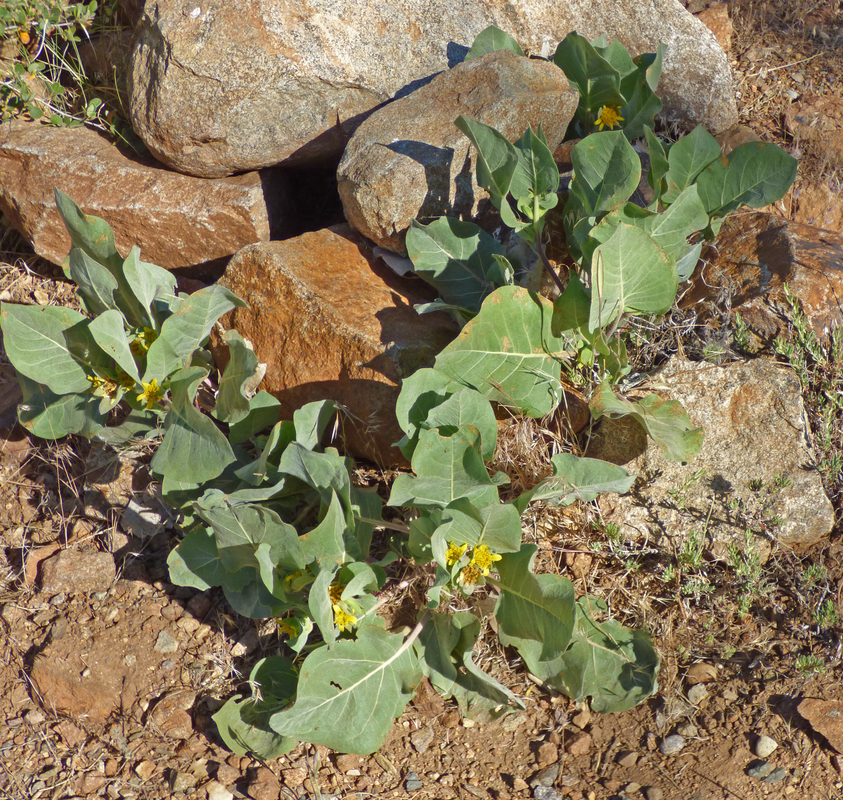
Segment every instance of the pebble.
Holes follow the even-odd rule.
[[[747,771],[747,776],[759,779],[763,779],[769,776],[775,769],[775,765],[766,761],[756,761],[751,764]]]
[[[556,790],[551,787],[543,786],[536,786],[533,790],[533,797],[536,800],[562,800],[562,795]]]
[[[618,765],[625,768],[632,768],[637,762],[638,758],[638,754],[633,751],[621,751],[618,755],[615,760]]]
[[[708,696],[708,692],[705,686],[700,683],[692,686],[687,693],[688,699],[693,705],[698,705]]]
[[[179,647],[178,643],[174,637],[165,630],[162,630],[157,638],[154,650],[160,653],[167,654],[177,652]]]
[[[645,789],[645,797],[649,800],[663,800],[663,792],[661,788],[654,786],[652,786]]]
[[[663,739],[660,746],[660,752],[664,755],[668,756],[673,755],[681,751],[685,745],[685,741],[684,737],[678,734],[672,734]]]
[[[763,734],[757,741],[755,745],[755,753],[759,758],[764,759],[768,758],[778,746],[778,743],[771,737]]]
[[[423,784],[416,772],[408,772],[405,783],[405,787],[407,791],[419,791],[423,786]]]
[[[219,782],[215,780],[207,783],[204,788],[207,792],[208,800],[233,800],[234,796],[232,792]]]
[[[769,784],[773,784],[781,782],[788,774],[787,770],[781,767],[778,767],[766,777],[762,781]]]
[[[559,773],[560,768],[558,762],[543,769],[537,773],[530,783],[531,787],[543,786],[548,787],[553,785]]]
[[[435,736],[434,730],[430,727],[425,727],[411,733],[410,739],[413,746],[419,754],[425,753],[430,746]]]

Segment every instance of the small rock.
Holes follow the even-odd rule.
[[[663,792],[661,788],[654,786],[645,788],[645,796],[647,800],[663,800]]]
[[[134,772],[144,781],[148,781],[156,771],[156,765],[153,761],[144,760],[134,767]]]
[[[591,717],[590,709],[586,708],[575,715],[572,720],[574,725],[582,730],[590,723]]]
[[[660,746],[660,752],[664,755],[668,756],[673,755],[681,751],[685,745],[685,740],[683,736],[678,734],[672,734],[663,739]]]
[[[539,747],[537,753],[537,764],[541,767],[551,764],[557,761],[559,755],[557,746],[551,742],[544,742]]]
[[[513,781],[513,788],[515,791],[522,792],[528,789],[529,785],[522,778],[516,777]]]
[[[554,763],[537,773],[529,784],[533,787],[542,786],[548,787],[553,785],[559,773],[560,768],[558,763]]]
[[[576,737],[566,748],[569,754],[576,756],[586,755],[590,752],[592,745],[592,738],[590,734],[582,733]]]
[[[338,770],[346,774],[350,770],[358,767],[360,762],[359,756],[351,754],[345,754],[336,756],[336,765]]]
[[[419,754],[425,753],[435,737],[435,733],[431,727],[425,727],[413,732],[410,736],[410,739],[413,746]]]
[[[108,588],[116,576],[116,569],[113,557],[108,553],[84,550],[72,546],[43,561],[40,568],[42,592],[49,595],[80,592],[94,592]]]
[[[615,759],[617,764],[622,767],[629,768],[633,767],[637,763],[638,757],[637,753],[629,751],[621,751]]]
[[[832,701],[810,698],[801,701],[797,708],[798,713],[809,722],[812,728],[826,738],[829,744],[838,752],[843,753],[843,702]]]
[[[770,775],[775,770],[775,765],[766,761],[753,761],[747,770],[747,776],[759,779],[763,779]]]
[[[190,598],[187,604],[187,610],[195,617],[201,619],[210,611],[211,605],[211,600],[203,594],[197,594]]]
[[[686,723],[677,729],[677,733],[686,738],[694,738],[698,736],[698,730],[697,726],[692,723]]]
[[[623,791],[628,794],[634,794],[641,789],[641,785],[636,782],[630,782],[624,787]]]
[[[780,783],[788,774],[788,771],[782,767],[778,767],[767,776],[763,778],[763,782],[770,784]]]
[[[170,782],[171,790],[175,793],[182,793],[194,788],[198,782],[197,778],[193,775],[189,773],[180,771],[172,771],[170,774]]]
[[[536,800],[562,800],[562,796],[558,791],[551,787],[541,786],[536,786],[533,790],[533,797]]]
[[[249,795],[256,800],[278,800],[280,787],[278,779],[271,770],[266,767],[260,767],[257,771],[254,778],[249,784]]]
[[[44,722],[46,718],[44,714],[40,709],[34,709],[27,712],[26,716],[26,720],[29,724],[34,726],[39,725]]]
[[[738,694],[736,690],[730,687],[728,687],[723,691],[722,696],[724,700],[728,703],[734,702],[738,698]]]
[[[204,787],[208,796],[208,800],[233,800],[234,796],[233,793],[216,780],[208,782]]]
[[[708,694],[707,690],[703,684],[694,684],[688,691],[687,695],[690,702],[695,705],[699,705],[703,700],[707,698]]]
[[[154,650],[163,654],[168,654],[177,652],[179,648],[179,645],[176,639],[169,633],[165,630],[162,630],[159,635],[154,646]]]
[[[755,745],[755,754],[761,759],[767,759],[779,745],[772,737],[765,735],[760,736]]]
[[[416,772],[408,772],[405,783],[405,787],[407,791],[419,791],[423,786],[423,784]]]
[[[502,729],[507,732],[513,732],[527,721],[526,715],[518,713],[512,713],[505,717],[501,725]]]

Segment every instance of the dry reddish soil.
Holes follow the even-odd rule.
[[[662,578],[675,554],[641,551],[608,538],[583,510],[537,518],[527,532],[539,545],[542,566],[573,579],[578,592],[603,596],[623,624],[649,627],[663,659],[658,694],[631,712],[601,717],[532,683],[513,652],[501,648],[486,630],[476,661],[523,698],[528,710],[488,724],[471,724],[426,685],[396,723],[382,751],[370,757],[338,756],[320,747],[301,745],[287,756],[265,763],[224,750],[210,716],[244,681],[256,659],[280,650],[273,623],[255,623],[232,614],[220,595],[176,587],[167,581],[166,556],[179,539],[172,526],[145,538],[129,537],[121,513],[131,496],[153,503],[155,487],[146,471],[148,451],[118,452],[75,439],[56,445],[30,440],[13,423],[17,393],[13,370],[0,352],[0,741],[0,798],[124,798],[206,800],[322,797],[521,798],[721,800],[775,797],[843,798],[843,765],[833,745],[843,748],[843,722],[824,729],[796,709],[804,697],[843,702],[840,674],[843,559],[840,525],[830,541],[801,554],[777,548],[759,574],[748,611],[738,601],[747,588],[727,566],[704,560],[699,568],[713,588],[710,592],[685,591]],[[728,3],[735,30],[731,49],[743,124],[790,149],[799,146],[787,129],[788,90],[841,95],[843,7],[839,3],[779,4],[745,1]],[[41,261],[32,274],[7,253],[0,271],[0,298],[20,302],[67,304],[73,292]],[[781,770],[778,783],[747,775],[761,735],[771,736],[779,745],[767,760]],[[821,156],[806,162],[800,182],[837,177]],[[681,751],[663,755],[663,740],[673,733],[685,738]],[[833,613],[818,623],[814,613],[830,600]],[[701,663],[706,683],[691,686]],[[481,596],[475,610],[489,609]]]

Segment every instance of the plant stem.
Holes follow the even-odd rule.
[[[542,262],[544,268],[553,280],[561,292],[565,292],[565,288],[556,272],[553,269],[545,253],[541,242],[537,240],[537,252]]]

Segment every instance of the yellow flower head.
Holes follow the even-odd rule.
[[[148,411],[162,398],[164,393],[157,383],[157,379],[153,379],[150,383],[143,382],[143,392],[137,396],[137,402],[141,403],[145,402]]]
[[[133,389],[135,386],[136,380],[123,370],[118,368],[117,372],[118,382],[127,392]]]
[[[333,607],[341,601],[343,591],[345,587],[337,583],[335,583],[330,585],[329,590],[329,596]]]
[[[25,46],[29,45],[31,41],[31,37],[29,33],[23,29],[19,29],[18,33],[18,37],[21,43]]]
[[[158,332],[145,326],[137,335],[130,345],[130,349],[133,355],[137,356],[147,352],[150,346],[158,337]]]
[[[469,566],[473,566],[478,569],[483,576],[488,576],[494,562],[501,560],[502,556],[493,552],[485,545],[480,545],[474,549]]]
[[[480,580],[482,574],[480,568],[471,563],[460,571],[457,581],[458,583],[467,588],[472,587]]]
[[[114,398],[117,391],[118,385],[115,381],[107,378],[101,378],[97,376],[87,376],[87,380],[91,382],[91,392],[105,397]]]
[[[348,628],[353,627],[358,621],[355,615],[346,611],[341,604],[335,604],[332,606],[334,613],[334,620],[337,627],[342,633]]]
[[[599,127],[599,130],[602,131],[604,126],[608,127],[611,131],[616,126],[620,127],[620,122],[624,121],[624,118],[620,116],[620,107],[604,106],[600,110],[596,123]]]
[[[467,549],[468,545],[464,542],[460,547],[453,542],[449,542],[449,546],[446,552],[446,562],[449,567],[453,566],[463,556]]]

